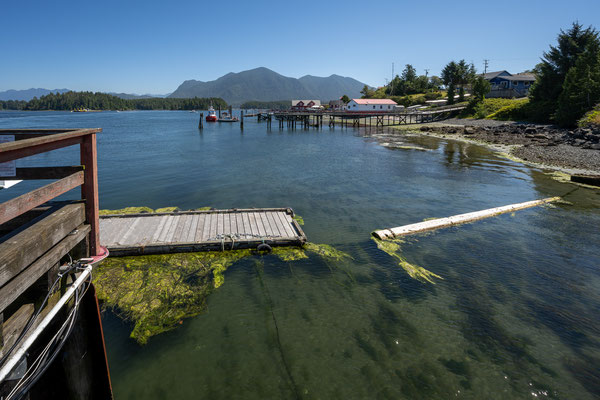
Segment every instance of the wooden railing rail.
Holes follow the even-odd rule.
[[[86,221],[91,227],[89,246],[90,255],[100,255],[99,226],[99,216],[97,162],[96,134],[103,130],[99,128],[91,129],[0,129],[0,135],[14,135],[14,141],[0,144],[0,163],[15,160],[61,148],[76,145],[80,145],[80,160],[81,166],[69,167],[51,167],[17,168],[14,176],[0,178],[11,179],[59,179],[59,180],[0,204],[0,224],[7,222],[40,205],[78,186],[82,187],[81,196],[85,201],[85,209]]]

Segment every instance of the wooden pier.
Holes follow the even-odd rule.
[[[308,111],[282,111],[272,113],[273,117],[278,120],[280,130],[285,126],[291,129],[295,129],[299,126],[304,129],[312,127],[321,128],[325,122],[331,127],[339,126],[344,127],[380,127],[400,125],[428,123],[443,120],[450,117],[467,106],[461,105],[452,105],[425,109],[408,109],[393,111]],[[270,128],[270,116],[269,114],[268,125]]]
[[[170,213],[152,213],[109,215],[100,217],[101,244],[109,249],[111,256],[116,256],[201,251],[217,251],[247,248],[256,248],[263,243],[272,246],[301,246],[307,239],[299,224],[293,219],[294,215],[292,210],[288,208],[240,209],[176,212]]]

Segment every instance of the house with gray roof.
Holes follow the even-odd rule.
[[[515,74],[511,74],[507,71],[499,71],[482,74],[483,77],[491,83],[491,89],[486,97],[491,98],[496,98],[500,97],[507,98],[512,98],[527,97],[528,95],[529,89],[536,79],[535,75],[527,73]]]

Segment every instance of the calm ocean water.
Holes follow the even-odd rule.
[[[99,176],[101,209],[134,206],[196,208],[291,207],[305,219],[304,229],[311,242],[330,244],[350,254],[354,260],[338,264],[312,258],[288,264],[270,256],[245,259],[227,270],[224,284],[209,297],[207,313],[187,320],[178,329],[153,337],[143,348],[128,338],[132,326],[107,312],[103,318],[114,392],[117,399],[260,398],[385,399],[511,399],[530,398],[591,399],[600,397],[600,190],[580,189],[566,196],[570,203],[532,209],[408,238],[401,248],[406,259],[443,277],[433,285],[412,280],[393,258],[378,250],[369,235],[372,230],[567,193],[576,186],[556,181],[544,171],[501,158],[479,146],[419,136],[402,135],[402,148],[389,148],[385,132],[342,129],[280,130],[246,119],[243,133],[237,124],[205,124],[204,131],[197,131],[198,114],[186,112],[124,112],[118,113],[0,112],[0,128],[55,127],[99,127]],[[78,164],[78,154],[71,148],[21,161],[21,165]],[[27,182],[0,192],[0,201],[31,189],[36,183]],[[258,260],[265,266],[261,285],[255,265]]]

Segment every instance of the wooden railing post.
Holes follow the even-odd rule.
[[[99,211],[98,188],[97,165],[97,156],[96,133],[83,136],[80,148],[80,155],[81,163],[84,167],[84,182],[82,186],[82,197],[85,201],[86,221],[91,225],[90,240],[90,257],[101,254],[100,246],[99,227]]]

